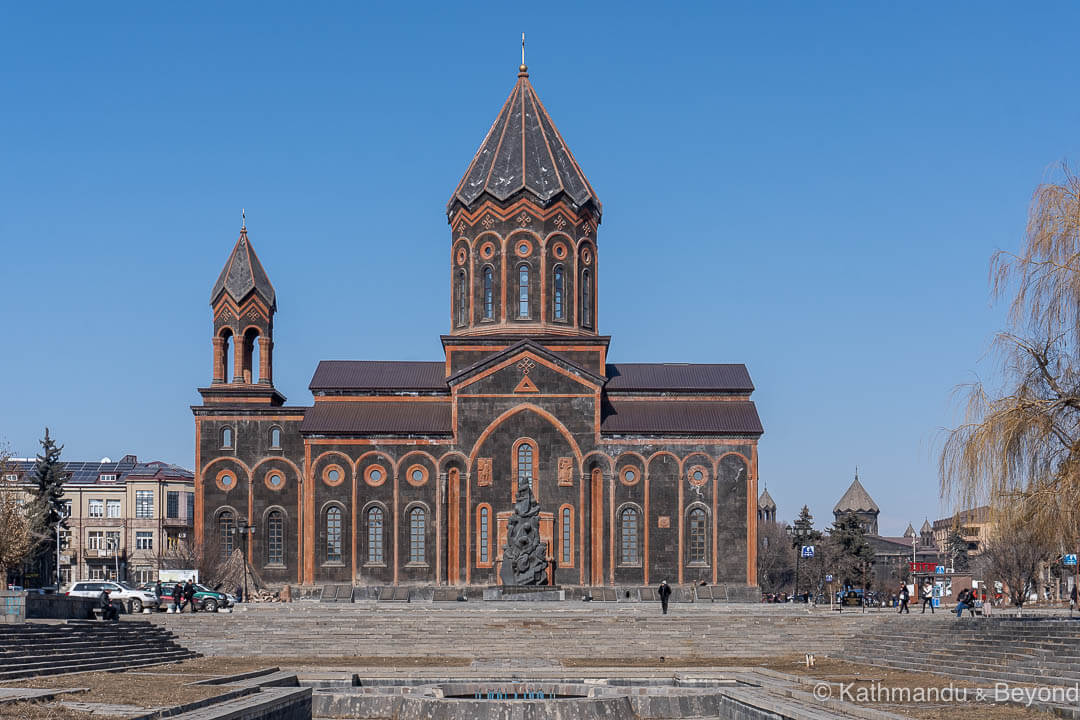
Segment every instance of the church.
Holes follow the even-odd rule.
[[[754,387],[743,364],[609,363],[610,336],[600,333],[598,306],[600,200],[534,90],[525,64],[520,66],[515,85],[447,204],[449,332],[441,337],[444,357],[429,362],[321,361],[311,379],[312,405],[290,406],[274,386],[276,292],[244,227],[212,290],[212,375],[193,411],[195,420],[196,535],[205,551],[230,555],[242,545],[253,568],[267,584],[444,585],[496,586],[517,487],[527,483],[540,507],[539,528],[547,549],[547,584],[567,586],[642,586],[660,582],[727,585],[752,599],[756,587],[757,445],[763,430],[751,395]]]

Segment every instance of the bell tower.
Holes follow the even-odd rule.
[[[276,297],[274,289],[248,237],[245,223],[242,227],[237,241],[211,292],[210,303],[213,315],[212,362],[211,387],[199,389],[206,403],[242,402],[281,405],[285,399],[273,386],[273,319],[276,312]]]

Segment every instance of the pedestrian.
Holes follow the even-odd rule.
[[[668,611],[668,605],[670,596],[672,591],[666,579],[659,584],[658,593],[662,607],[662,614],[666,615]]]
[[[934,615],[933,596],[933,587],[931,582],[928,577],[923,586],[921,595],[922,601],[922,614],[925,614],[925,611],[928,605]]]
[[[1070,592],[1070,617],[1074,609],[1077,605],[1080,598],[1080,593],[1078,593],[1078,586],[1075,581]]]
[[[184,595],[184,589],[182,584],[178,581],[172,591],[172,603],[177,613],[181,612],[182,610]]]
[[[154,593],[159,602],[160,606],[160,601],[163,594],[163,589],[160,580],[156,580],[154,587]]]
[[[898,614],[902,614],[905,613],[910,614],[908,605],[910,596],[906,583],[902,583],[898,595],[899,607]]]
[[[188,580],[183,589],[183,594],[185,605],[190,605],[192,614],[193,613],[197,612],[197,607],[194,599],[195,591],[194,587],[190,580]]]
[[[119,621],[119,614],[116,608],[112,603],[109,595],[110,591],[109,588],[104,588],[99,598],[102,614],[102,619],[106,621]]]
[[[234,594],[237,599],[237,601],[242,603],[244,600],[243,594],[242,587],[238,584],[235,589],[235,593]]]
[[[968,603],[971,602],[973,608],[973,600],[970,599],[970,589],[962,589],[957,597],[956,614],[957,618],[961,617],[964,610],[969,607]]]

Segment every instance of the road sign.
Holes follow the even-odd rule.
[[[1065,554],[1063,557],[1063,565],[1069,565],[1076,566],[1078,563],[1076,554]]]
[[[812,546],[802,546],[801,551],[801,556],[804,558],[814,558],[815,547],[811,545]]]
[[[827,574],[825,577],[826,582],[830,583],[833,582],[833,578],[834,579],[832,574]]]
[[[935,574],[945,574],[945,566],[943,565],[937,565],[935,568]]]

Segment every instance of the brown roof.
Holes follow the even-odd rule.
[[[451,406],[449,402],[423,402],[403,400],[398,401],[350,402],[318,402],[306,412],[301,427],[301,433],[336,435],[397,434],[451,434],[452,430]]]
[[[634,363],[620,363],[606,365],[607,382],[605,389],[609,391],[687,391],[752,392],[754,388],[746,366],[741,364]]]
[[[849,512],[879,512],[879,508],[862,485],[856,472],[854,481],[834,507],[834,514],[840,512],[844,513]]]
[[[313,392],[328,391],[363,390],[447,391],[444,362],[395,361],[325,361],[320,361],[308,388]]]
[[[237,303],[242,301],[253,291],[259,294],[271,309],[276,309],[276,297],[274,289],[248,238],[246,228],[242,228],[239,238],[211,292],[211,305],[215,304],[222,292],[228,292]]]
[[[759,435],[764,432],[754,403],[749,401],[699,401],[663,400],[624,400],[616,398],[608,398],[601,426],[602,433],[654,434],[742,434]]]

